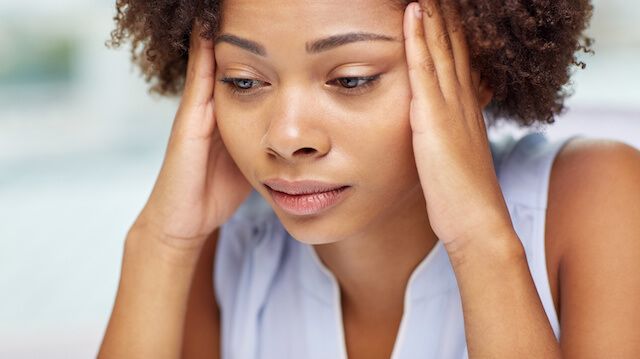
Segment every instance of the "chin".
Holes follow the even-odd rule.
[[[327,244],[341,241],[346,237],[340,226],[335,224],[329,223],[332,221],[318,220],[320,217],[306,217],[294,218],[284,215],[284,216],[276,211],[276,214],[280,220],[283,226],[286,230],[293,238],[302,243],[313,245]]]

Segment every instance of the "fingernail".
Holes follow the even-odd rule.
[[[416,18],[421,19],[422,17],[422,11],[419,3],[416,2],[414,6],[414,13],[416,17]]]

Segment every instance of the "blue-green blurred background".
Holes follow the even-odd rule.
[[[139,73],[129,62],[128,48],[116,51],[103,46],[113,26],[114,3],[106,0],[36,0],[18,1],[0,0],[0,358],[86,358],[95,356],[111,311],[118,281],[124,236],[149,195],[161,163],[178,99],[155,99],[146,94],[147,87]],[[596,38],[595,56],[582,56],[588,67],[574,75],[575,94],[569,102],[570,111],[552,126],[542,129],[551,138],[577,133],[620,140],[640,147],[640,34],[637,23],[640,13],[640,2],[619,0],[595,0],[596,11],[589,34]],[[524,131],[507,126],[491,130],[491,137],[505,131],[520,134]]]

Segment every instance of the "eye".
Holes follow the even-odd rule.
[[[368,90],[372,86],[376,84],[380,80],[381,74],[367,77],[346,77],[338,78],[329,82],[332,83],[336,82],[344,89],[338,90],[349,94],[360,94]]]
[[[263,83],[263,81],[252,79],[238,78],[234,78],[224,77],[219,81],[229,87],[230,91],[235,95],[245,95],[258,91],[253,89],[254,85],[259,83]]]
[[[339,91],[351,95],[355,95],[363,93],[378,82],[382,74],[365,77],[347,77],[337,78],[328,82],[329,84],[338,83]],[[224,77],[219,81],[229,87],[230,91],[235,95],[241,96],[244,95],[252,95],[260,90],[255,88],[256,85],[262,83],[269,84],[263,81],[253,79]]]

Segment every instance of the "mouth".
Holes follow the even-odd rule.
[[[301,181],[291,182],[280,179],[272,179],[264,182],[265,187],[269,192],[275,203],[284,211],[289,214],[297,216],[314,215],[325,211],[339,204],[347,195],[352,187],[348,185],[337,184],[315,181]]]

